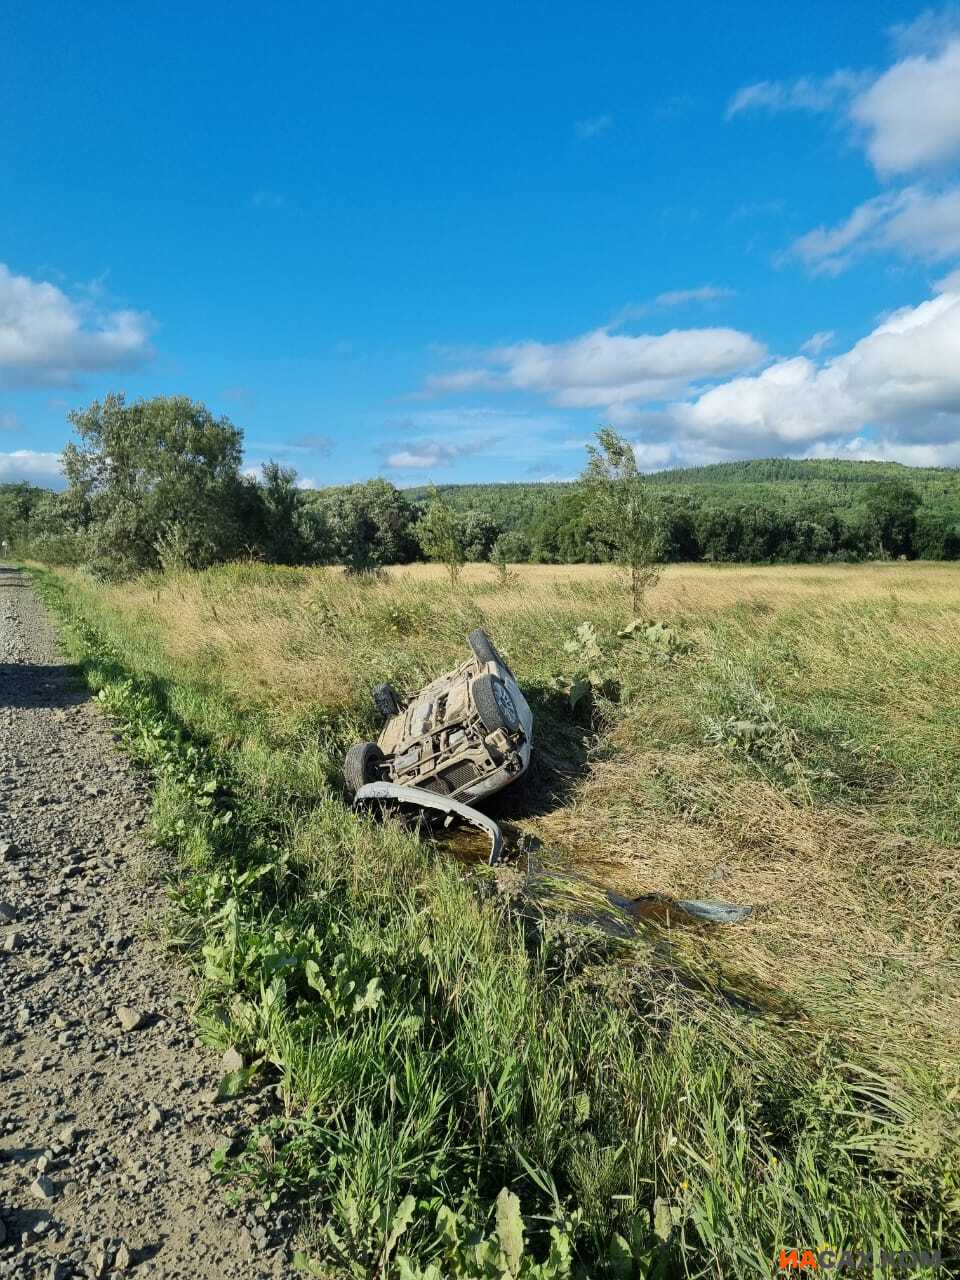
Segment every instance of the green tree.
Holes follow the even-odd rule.
[[[68,416],[81,442],[67,444],[61,460],[68,483],[65,508],[84,513],[89,555],[95,565],[112,576],[159,568],[166,554],[191,567],[201,567],[234,554],[238,543],[237,505],[243,434],[226,418],[215,419],[203,404],[182,396],[156,398],[127,404],[123,395],[112,395]]]
[[[256,489],[256,497],[259,507],[259,544],[265,556],[274,563],[287,564],[300,564],[308,557],[299,517],[303,501],[302,493],[296,486],[297,474],[295,470],[271,460],[263,465],[261,478]]]
[[[603,427],[597,434],[598,446],[588,445],[589,460],[582,477],[587,496],[587,513],[598,540],[609,548],[612,559],[626,569],[629,575],[633,611],[635,616],[641,615],[646,594],[659,578],[664,545],[660,508],[637,464],[634,451],[630,443],[609,427]]]
[[[411,535],[413,512],[404,495],[386,479],[376,478],[365,483],[348,486],[333,491],[327,501],[326,512],[333,558],[354,573],[369,572],[388,564],[402,562],[414,558],[416,546]]]
[[[539,563],[573,563],[594,562],[602,558],[608,549],[596,546],[594,531],[589,512],[589,494],[581,487],[564,487],[544,504],[540,518],[532,528],[530,558]]]
[[[494,545],[501,531],[499,524],[487,511],[476,509],[469,509],[461,515],[464,556],[467,561],[489,561]]]
[[[453,586],[458,580],[465,558],[462,516],[435,489],[432,498],[426,510],[416,526],[416,534],[424,554],[431,560],[445,564]]]
[[[524,532],[517,530],[503,532],[499,535],[491,551],[491,560],[498,565],[520,563],[527,561],[530,554],[530,546],[529,541]]]
[[[888,477],[871,484],[864,495],[864,508],[868,529],[880,551],[889,556],[913,556],[917,524],[917,510],[921,503],[921,497],[912,485],[897,477]]]

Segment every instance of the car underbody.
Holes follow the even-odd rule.
[[[519,779],[530,765],[533,727],[533,716],[511,670],[483,630],[476,630],[466,637],[472,656],[454,670],[433,680],[412,697],[403,700],[390,685],[378,685],[373,691],[373,699],[385,722],[377,741],[358,743],[348,752],[344,767],[345,782],[360,806],[390,800],[403,811],[415,807],[432,814],[443,813],[446,825],[459,818],[483,829],[492,838],[491,862],[498,860],[503,841],[494,821],[470,807]]]

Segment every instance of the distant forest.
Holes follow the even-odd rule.
[[[660,503],[668,560],[767,563],[866,559],[884,555],[941,560],[960,558],[960,469],[912,468],[895,463],[836,460],[759,459],[650,473],[646,480]],[[583,487],[576,481],[568,483],[529,483],[437,486],[439,494],[462,513],[483,513],[508,539],[512,559],[539,562],[595,562],[604,560],[592,538]],[[431,490],[419,488],[404,491],[411,503],[426,502]]]
[[[68,445],[63,455],[67,487],[61,494],[25,483],[0,485],[0,533],[8,555],[31,556],[54,563],[82,564],[111,577],[180,565],[194,567],[245,556],[288,564],[341,564],[357,572],[428,557],[439,509],[465,560],[547,563],[604,562],[611,550],[593,525],[588,492],[583,482],[455,485],[401,489],[385,479],[312,490],[298,489],[294,471],[270,462],[255,479],[242,471],[242,433],[226,418],[215,419],[202,405],[180,396],[127,404],[120,395],[70,415],[80,443]],[[791,563],[904,557],[937,560],[960,559],[960,470],[874,462],[762,459],[659,472],[642,479],[662,532],[660,557],[669,561]]]

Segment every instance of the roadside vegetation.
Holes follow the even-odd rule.
[[[243,563],[106,581],[77,569],[33,571],[74,659],[156,781],[155,834],[178,854],[171,941],[197,969],[200,1024],[213,1045],[238,1048],[244,1065],[224,1080],[224,1091],[276,1087],[275,1118],[214,1160],[229,1190],[299,1203],[304,1215],[302,1270],[333,1278],[769,1276],[781,1247],[955,1252],[960,1233],[960,1016],[956,915],[960,877],[960,572],[948,565],[740,569],[671,566],[646,583],[638,619],[615,569],[467,566],[450,573],[442,521],[434,552],[443,563],[373,574]],[[409,691],[460,660],[466,631],[486,625],[515,670],[536,714],[536,767],[499,810],[518,855],[511,872],[494,876],[461,847],[355,817],[344,799],[339,768],[347,745],[376,731],[368,688],[383,679]],[[653,892],[754,904],[746,923],[714,930],[629,921],[628,899]]]

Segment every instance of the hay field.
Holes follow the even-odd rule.
[[[600,699],[592,723],[581,725],[550,687],[571,661],[563,648],[585,620],[609,637],[628,619],[628,600],[615,570],[606,566],[516,566],[505,588],[489,565],[469,565],[454,592],[439,565],[392,568],[382,581],[351,581],[334,569],[289,570],[252,565],[97,589],[109,609],[160,632],[166,654],[226,686],[239,702],[263,709],[282,738],[312,718],[334,718],[341,742],[373,732],[365,692],[379,678],[410,689],[459,657],[465,631],[486,624],[507,653],[537,708],[541,764],[524,793],[504,798],[500,811],[542,850],[542,855],[628,897],[658,891],[681,897],[717,897],[756,906],[753,921],[705,942],[718,962],[744,970],[860,1036],[887,1039],[892,1052],[929,1050],[945,1061],[960,1054],[960,970],[953,942],[960,885],[960,566],[892,563],[867,566],[669,566],[649,598],[649,612],[687,637],[691,651],[662,666],[636,648],[615,659],[628,692],[615,707]],[[759,698],[774,709],[758,744],[707,745],[708,722],[751,718]],[[777,736],[787,742],[795,760],[777,760]]]

